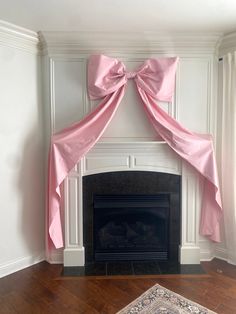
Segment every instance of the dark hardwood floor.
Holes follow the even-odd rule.
[[[219,313],[230,314],[236,314],[236,267],[228,264],[220,260],[215,259],[210,262],[203,262],[202,264],[207,273],[206,275],[171,275],[139,276],[133,277],[125,276],[103,277],[61,277],[62,265],[51,265],[46,262],[43,262],[16,273],[0,279],[0,313],[21,313],[25,314],[32,313],[64,313],[68,314],[73,313],[87,313],[92,314],[99,313],[106,314],[111,314],[115,313],[136,298],[153,285],[157,283],[167,288],[207,307]]]

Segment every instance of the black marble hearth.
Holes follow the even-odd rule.
[[[146,261],[132,261],[134,262],[126,261],[121,261],[117,262],[100,262],[88,264],[83,267],[64,267],[62,274],[62,276],[112,276],[127,275],[131,276],[146,275],[151,275],[174,274],[205,274],[205,272],[200,264],[186,265],[181,265],[175,261],[168,262]]]

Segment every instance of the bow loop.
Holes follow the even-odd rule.
[[[175,85],[175,77],[178,60],[178,57],[171,57],[167,58],[163,58],[151,59],[146,60],[143,64],[139,69],[138,74],[138,78],[136,81],[137,86],[151,96],[156,99],[160,101],[164,101],[171,102],[174,93]]]
[[[114,92],[126,83],[127,80],[125,76],[125,67],[122,62],[118,61],[117,59],[108,57],[103,55],[93,55],[89,58],[88,67],[88,91],[90,99],[94,100],[102,98]]]

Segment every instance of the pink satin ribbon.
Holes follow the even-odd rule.
[[[55,248],[63,247],[63,237],[60,213],[61,192],[60,188],[62,183],[68,174],[88,151],[92,148],[102,135],[115,113],[124,95],[125,87],[128,80],[132,79],[136,82],[137,89],[151,123],[156,131],[174,151],[197,170],[204,178],[204,190],[201,214],[200,233],[217,242],[220,241],[219,223],[222,213],[222,208],[214,150],[211,136],[194,133],[184,128],[157,105],[156,101],[172,101],[175,84],[175,76],[178,58],[168,58],[148,59],[135,72],[127,72],[123,63],[114,58],[107,57],[103,55],[94,55],[89,58],[88,69],[88,91],[91,99],[103,99],[97,108],[78,123],[67,128],[52,137],[49,159],[48,192],[48,208],[49,242],[51,238]]]

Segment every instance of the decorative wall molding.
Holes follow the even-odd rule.
[[[149,32],[138,33],[122,32],[117,33],[113,32],[39,32],[40,40],[42,44],[44,54],[52,55],[59,54],[89,54],[95,52],[100,53],[105,51],[110,53],[118,51],[122,51],[126,53],[139,54],[155,53],[156,54],[167,54],[171,55],[176,54],[180,55],[189,53],[194,54],[212,54],[215,50],[218,41],[221,36],[221,33],[214,33],[208,34],[196,33],[190,34],[176,33],[168,34]]]
[[[55,90],[57,86],[56,87],[55,78],[56,80],[55,73],[55,63],[58,62],[78,62],[82,64],[83,66],[83,76],[86,77],[86,65],[87,59],[83,58],[79,58],[59,57],[50,57],[49,60],[49,79],[50,85],[49,89],[50,93],[50,131],[53,135],[56,131],[56,92]],[[82,102],[81,106],[83,107],[83,117],[91,111],[91,104],[88,98],[87,91],[87,86],[86,88],[85,83],[84,81],[83,87],[82,98]]]
[[[40,54],[40,44],[39,37],[37,33],[32,31],[15,25],[4,21],[0,20],[0,44],[6,46],[22,50],[26,52],[36,54]]]
[[[215,107],[213,101],[213,96],[214,86],[213,84],[214,80],[213,76],[214,66],[215,65],[213,56],[198,56],[200,55],[192,57],[184,57],[180,59],[179,65],[176,72],[176,85],[174,99],[172,106],[174,107],[172,116],[177,120],[180,121],[181,116],[180,115],[180,109],[183,105],[181,99],[181,88],[180,83],[182,83],[183,77],[182,79],[181,68],[182,62],[186,64],[190,62],[190,66],[192,62],[200,65],[204,64],[206,71],[206,89],[207,93],[205,101],[206,107],[206,114],[205,121],[206,119],[206,124],[204,132],[206,133],[210,133],[214,132],[214,122],[212,116],[212,112]],[[199,121],[199,124],[204,123],[202,122]]]
[[[55,133],[55,120],[56,116],[55,99],[55,68],[54,61],[51,57],[49,60],[49,64],[50,70],[49,69],[50,80],[49,78],[50,85],[49,89],[50,93],[50,133],[53,134]]]
[[[177,71],[175,92],[172,103],[158,104],[173,117],[183,123],[191,121],[189,128],[194,127],[193,131],[205,133],[213,133],[215,131],[213,118],[214,118],[213,92],[214,88],[213,72],[215,67],[215,59],[212,55],[204,56],[200,55],[196,56],[181,57]],[[49,92],[50,128],[50,135],[69,125],[78,121],[92,110],[98,103],[88,99],[86,80],[86,70],[88,55],[72,55],[68,54],[64,55],[58,55],[46,56],[42,59],[48,58],[49,68],[43,71],[49,71],[49,84],[50,88]],[[68,91],[65,82],[62,85],[60,77],[68,73],[75,79],[75,75],[71,66],[73,62],[78,69],[79,77],[76,77],[80,82],[75,87],[75,81],[71,81],[73,87],[74,85],[73,94],[75,94],[75,88],[80,90],[80,96],[72,96],[68,94],[68,100],[73,102],[72,109],[65,101],[66,110],[64,113],[57,110],[62,106],[64,97],[57,98],[60,90]],[[200,96],[198,97],[185,96],[185,90],[184,85],[195,72],[196,76],[196,81],[200,86],[198,91]],[[131,55],[120,51],[116,56],[126,64],[135,62],[141,64],[149,55],[142,56],[135,53]],[[139,130],[128,139],[132,142],[132,137],[137,141],[148,141],[156,139],[152,133],[147,134],[146,128],[143,133]],[[183,110],[186,106],[190,108],[189,113],[193,110],[196,114],[195,118],[191,120],[191,116],[183,119]],[[115,136],[105,133],[106,141],[113,141]],[[67,118],[67,114],[70,107],[73,112],[68,123]],[[195,85],[190,83],[189,95],[194,92]],[[133,115],[140,126],[140,119],[139,115]],[[199,63],[199,67],[195,68],[191,72],[191,67]],[[118,139],[116,128],[116,139],[122,141],[122,134]],[[64,73],[65,69],[72,72]],[[203,76],[202,71],[205,71],[205,79]],[[144,138],[140,138],[141,134],[144,134]],[[60,122],[65,120],[64,124]],[[199,121],[198,127],[196,121]],[[132,128],[131,133],[135,131]],[[129,135],[129,132],[124,133]]]
[[[218,47],[219,53],[219,57],[223,57],[225,54],[235,52],[236,50],[236,32],[223,36],[219,44],[219,49]]]
[[[10,274],[28,267],[38,263],[44,260],[45,260],[45,253],[43,252],[38,252],[40,253],[36,253],[33,255],[19,258],[6,263],[0,264],[0,278],[6,276]]]
[[[100,142],[83,158],[82,165],[82,171],[83,175],[88,175],[97,173],[123,170],[121,171],[129,170],[154,171],[159,172],[176,174],[181,175],[181,161],[172,151],[165,142],[130,142],[116,143]]]

